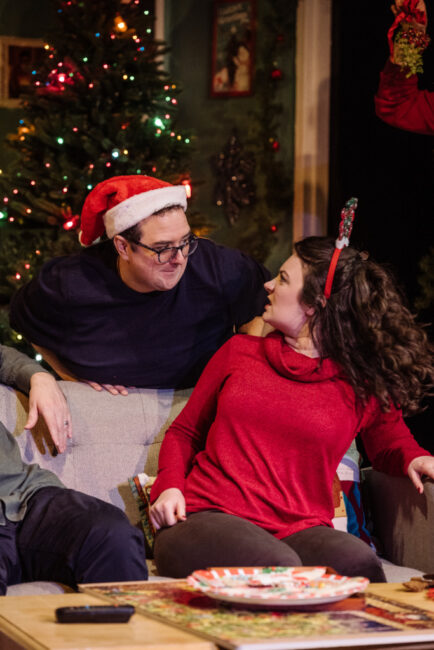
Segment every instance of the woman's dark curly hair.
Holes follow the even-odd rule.
[[[304,264],[304,285],[300,300],[306,305],[315,309],[310,325],[311,334],[321,357],[329,357],[339,363],[359,399],[365,404],[371,395],[378,399],[383,411],[390,410],[390,402],[402,409],[406,416],[421,410],[420,403],[424,396],[432,393],[434,385],[434,348],[429,342],[424,328],[415,322],[415,318],[405,305],[392,277],[383,267],[352,247],[344,248],[341,252],[334,277],[331,295],[327,301],[324,297],[324,290],[328,269],[335,245],[333,239],[322,237],[309,237],[295,243],[295,252]]]

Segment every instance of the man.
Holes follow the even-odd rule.
[[[185,213],[187,204],[184,186],[176,186],[148,176],[120,176],[103,181],[90,192],[83,207],[80,240],[85,245],[89,245],[106,233],[109,241],[102,241],[71,257],[53,259],[44,266],[39,276],[19,291],[11,302],[11,326],[26,336],[33,344],[48,349],[56,358],[45,353],[45,357],[65,379],[71,376],[87,381],[97,388],[102,385],[113,393],[126,392],[123,387],[181,388],[193,386],[210,357],[240,326],[262,313],[266,298],[263,285],[270,275],[261,265],[240,252],[192,235]]]
[[[14,438],[0,421],[0,595],[5,595],[7,586],[25,581],[42,580],[57,581],[75,588],[79,582],[103,582],[121,580],[147,580],[147,572],[142,533],[130,524],[122,511],[116,507],[83,493],[65,488],[55,475],[35,464],[27,465],[22,462],[18,446]],[[0,346],[0,382],[15,386],[26,392],[30,389],[30,411],[26,429],[36,424],[38,413],[43,415],[57,449],[64,450],[66,435],[71,436],[70,417],[66,402],[54,378],[35,362],[12,348]]]
[[[434,92],[419,89],[417,74],[408,74],[403,62],[399,46],[395,44],[391,56],[387,62],[380,76],[380,83],[375,99],[375,108],[377,116],[387,123],[394,127],[418,133],[432,135],[434,134]],[[425,34],[427,25],[425,4],[423,0],[419,0],[416,7],[416,16],[409,15],[405,25],[413,28],[416,33]],[[392,9],[396,15],[404,9],[405,0],[397,0]]]

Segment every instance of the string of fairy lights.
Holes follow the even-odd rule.
[[[46,43],[44,47],[49,61],[57,61],[45,76],[35,68],[31,72],[34,87],[33,104],[39,96],[44,101],[58,95],[76,90],[83,93],[85,87],[92,102],[92,93],[98,93],[105,74],[119,74],[120,66],[117,61],[103,61],[97,69],[89,67],[90,54],[82,56],[77,64],[66,59],[60,60],[53,45]],[[80,148],[84,127],[77,123],[63,128],[61,133],[52,136],[52,142],[44,142],[46,149],[43,165],[48,175],[53,170],[51,179],[60,184],[57,198],[61,205],[60,215],[48,215],[46,220],[49,225],[61,225],[65,231],[76,229],[79,223],[79,215],[75,213],[68,201],[68,196],[75,190],[70,186],[74,179],[64,173],[59,180],[59,166],[57,159],[66,147]],[[47,183],[36,175],[26,180],[21,171],[16,171],[16,184],[2,199],[0,206],[0,221],[24,225],[26,217],[31,218],[34,211],[34,204],[39,201],[38,190],[45,191]],[[153,133],[156,140],[165,137],[186,145],[191,143],[191,137],[176,132],[173,126],[173,111],[178,105],[176,84],[165,83],[163,87],[162,107],[161,114],[141,116],[140,125]],[[114,146],[105,151],[100,151],[98,159],[87,163],[80,171],[85,180],[84,187],[88,192],[101,180],[102,172],[101,167],[115,171],[123,163],[131,163],[129,146]],[[136,61],[146,52],[146,39],[152,35],[152,27],[146,27],[144,36],[139,36],[134,28],[130,29],[125,19],[118,12],[114,19],[112,30],[108,36],[111,42],[121,38],[131,38],[135,45],[136,53],[132,60]],[[22,151],[31,151],[38,134],[34,124],[25,119],[20,119],[16,134],[10,137],[19,141]],[[134,73],[123,70],[121,77],[123,83],[134,85],[137,81]],[[85,3],[69,0],[58,9],[59,13],[77,5],[82,7]],[[158,173],[157,165],[153,164],[144,169],[137,167],[135,173]],[[186,187],[187,195],[191,195],[191,183],[188,177],[180,180]],[[126,132],[131,126],[127,119],[120,126],[120,132]],[[92,35],[97,39],[107,38],[107,34],[96,32]],[[142,13],[148,18],[151,12],[146,8]],[[132,0],[132,4],[140,5],[143,0]],[[22,279],[17,271],[16,280]]]

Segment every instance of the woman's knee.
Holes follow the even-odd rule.
[[[187,516],[187,520],[162,530],[157,534],[154,551],[155,561],[160,574],[175,577],[185,577],[193,571],[213,566],[288,566],[300,564],[300,559],[296,553],[265,530],[241,518],[215,511],[204,511]]]
[[[312,564],[329,566],[342,575],[367,577],[374,582],[384,582],[385,578],[380,559],[370,546],[355,536],[348,533],[323,526],[317,526],[300,531],[288,537],[284,541],[299,554],[304,565]]]

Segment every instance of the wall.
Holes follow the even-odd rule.
[[[166,39],[171,46],[169,69],[172,77],[181,83],[183,91],[180,97],[179,125],[185,128],[192,128],[197,135],[196,146],[192,168],[195,194],[194,208],[203,213],[218,226],[212,233],[213,238],[228,245],[236,245],[237,229],[229,226],[221,209],[213,203],[214,178],[209,158],[220,152],[228,139],[234,126],[238,128],[240,139],[248,141],[254,137],[252,112],[260,111],[258,93],[248,97],[226,98],[211,98],[209,93],[211,62],[213,0],[166,0],[165,13]],[[279,84],[278,99],[282,106],[279,134],[280,149],[277,155],[285,171],[287,184],[293,186],[294,106],[295,97],[294,78],[294,33],[282,35],[285,40],[279,62],[284,76]],[[267,261],[268,266],[274,271],[291,249],[292,231],[292,200],[283,212],[279,225],[275,244]],[[264,18],[269,0],[257,0],[257,37],[256,52],[260,51],[262,40],[264,36]],[[257,59],[256,64],[257,69],[268,63]],[[248,218],[249,208],[245,208],[241,220]],[[290,2],[287,11],[292,11]]]
[[[295,154],[294,167],[294,200],[293,233],[294,242],[306,236],[326,234],[329,188],[329,147],[331,56],[331,32],[332,0],[299,0],[297,16],[296,60]]]
[[[24,38],[40,38],[44,36],[47,27],[50,23],[51,17],[51,4],[50,0],[20,0],[17,2],[14,0],[0,0],[0,36],[14,36]],[[0,143],[2,143],[7,133],[15,131],[20,115],[20,109],[9,109],[0,107]],[[0,168],[4,167],[12,154],[2,146],[0,146]]]

